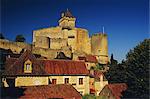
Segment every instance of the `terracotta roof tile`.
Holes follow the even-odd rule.
[[[8,58],[6,59],[6,63],[5,67],[6,65],[5,71],[3,75],[10,75],[12,76],[15,75],[13,76],[18,75],[41,75],[45,74],[45,72],[43,68],[43,61],[39,61],[35,59],[37,58],[28,50],[22,54],[19,58]],[[32,63],[32,73],[30,74],[24,73],[24,62],[29,59]]]
[[[127,85],[124,83],[119,83],[115,84],[109,84],[107,85],[108,87],[116,98],[116,99],[120,99],[120,96],[122,96],[121,92],[126,90],[127,89]]]
[[[82,98],[78,91],[72,86],[71,85],[67,85],[63,84],[54,85],[50,84],[52,85],[42,86],[35,86],[25,87],[15,88],[13,89],[15,93],[13,94],[9,93],[13,91],[12,90],[12,88],[4,88],[8,90],[4,90],[8,93],[5,93],[3,90],[3,94],[4,92],[6,96],[7,97],[11,96],[11,98],[15,98],[18,97],[20,99],[43,99],[54,98],[69,99],[80,99]],[[22,89],[22,91],[20,90],[18,89]],[[5,98],[4,95],[3,97]]]
[[[36,59],[34,55],[29,51],[24,52],[19,58],[7,58],[6,63],[6,67],[7,67],[3,75],[8,75],[12,76],[19,75],[40,75],[38,76],[43,75],[65,75],[63,74],[68,75],[88,75],[89,72],[88,71],[86,68],[85,63],[80,61],[75,61],[69,60],[71,61],[65,60],[46,60]],[[29,59],[32,63],[32,73],[28,74],[23,72],[24,68],[24,62]]]
[[[120,97],[123,95],[121,93],[127,89],[127,85],[124,83],[116,83],[114,84],[109,84],[104,87],[105,89],[105,87],[109,88],[112,93],[116,99],[122,99]]]
[[[82,74],[86,75],[89,74],[88,70],[87,70],[84,62],[78,61],[73,61],[59,60],[46,60],[45,63],[45,69],[46,73],[51,74],[55,74],[59,75],[64,74],[69,74],[73,75],[76,74],[74,75],[78,74],[81,75],[79,74],[83,75]]]

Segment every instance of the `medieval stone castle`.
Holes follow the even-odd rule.
[[[58,26],[54,27],[44,28],[36,30],[33,30],[33,40],[32,45],[24,43],[18,42],[13,42],[6,40],[0,40],[0,48],[9,49],[10,49],[15,53],[20,53],[22,49],[31,49],[33,54],[40,54],[40,55],[48,58],[49,59],[53,59],[57,57],[58,53],[63,52],[66,56],[71,58],[71,56],[73,60],[77,60],[78,56],[81,56],[92,55],[96,56],[99,63],[103,64],[107,64],[109,60],[108,57],[108,46],[107,35],[104,33],[96,33],[90,37],[89,38],[88,30],[81,28],[77,28],[75,22],[76,24],[76,19],[69,10],[66,11],[61,13],[61,17],[58,22],[59,24]]]

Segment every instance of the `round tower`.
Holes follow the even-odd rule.
[[[93,55],[97,56],[97,58],[99,62],[99,63],[103,64],[107,64],[108,62],[108,44],[107,35],[105,34],[100,33],[92,35],[91,40],[91,51]]]

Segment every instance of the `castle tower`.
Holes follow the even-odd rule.
[[[66,12],[62,12],[61,17],[61,19],[59,21],[59,26],[65,29],[71,29],[75,27],[75,22],[76,18],[72,15],[70,11],[69,12],[68,8]]]
[[[101,64],[107,64],[108,62],[108,46],[107,35],[105,34],[99,34],[101,33],[92,35],[91,40],[91,50],[92,54],[97,56],[98,60]]]

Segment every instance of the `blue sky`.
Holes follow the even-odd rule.
[[[53,26],[57,26],[58,25],[58,21],[60,17],[60,13],[68,8],[77,19],[76,24],[77,28],[78,27],[84,28],[88,30],[90,35],[94,34],[92,33],[102,32],[102,26],[106,27],[105,28],[105,31],[108,35],[109,51],[109,55],[114,54],[114,58],[120,61],[125,58],[125,56],[129,50],[136,46],[139,42],[143,41],[146,38],[148,38],[148,17],[149,1],[147,0],[1,0],[1,18],[0,31],[5,37],[6,38],[10,40],[14,40],[17,34],[23,34],[25,37],[27,42],[30,43],[32,42],[32,31],[36,29]]]

